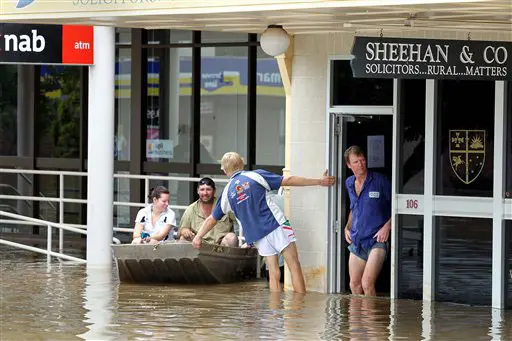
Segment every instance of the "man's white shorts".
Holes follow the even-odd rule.
[[[296,241],[295,233],[292,228],[288,225],[284,225],[277,228],[269,234],[261,239],[255,242],[254,243],[257,248],[260,255],[263,256],[268,256],[277,255],[281,253],[283,249],[287,247],[291,243]]]

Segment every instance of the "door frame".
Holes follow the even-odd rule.
[[[396,199],[398,174],[400,170],[398,166],[400,133],[399,122],[400,83],[397,79],[393,79],[393,106],[335,106],[331,105],[332,86],[331,82],[332,62],[336,60],[351,60],[353,56],[347,55],[329,56],[327,66],[327,82],[326,111],[327,153],[330,171],[337,179],[336,185],[328,191],[328,223],[326,227],[327,245],[327,293],[340,293],[350,289],[345,287],[345,268],[348,264],[342,248],[344,235],[341,226],[346,212],[341,212],[344,205],[345,190],[344,186],[345,172],[342,149],[344,144],[343,127],[342,117],[348,115],[358,116],[377,115],[393,115],[392,140],[392,161],[391,195],[392,199],[391,212],[391,251],[390,298],[397,298],[397,273],[398,256],[395,250],[398,240],[398,234],[395,227],[397,215]]]

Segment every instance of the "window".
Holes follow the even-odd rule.
[[[331,105],[335,106],[348,105],[364,105],[387,106],[393,105],[393,79],[375,79],[353,78],[352,72],[349,60],[333,60],[331,66],[331,83],[332,81]]]
[[[21,78],[21,84],[18,84],[18,67],[15,65],[0,65],[0,155],[7,156],[12,156],[16,155],[21,156],[27,156],[25,155],[18,155],[17,146],[17,133],[29,133],[27,132],[18,132],[17,119],[17,102],[18,86],[22,87],[27,86],[33,86],[30,84],[25,84]]]
[[[398,257],[398,274],[399,278],[398,283],[398,298],[422,299],[423,287],[423,217],[411,215],[399,215],[397,223],[399,236]]]
[[[37,155],[41,157],[64,158],[79,158],[80,130],[81,90],[81,78],[80,67],[72,66],[55,66],[45,65],[40,67],[40,71],[39,115],[37,117],[37,128],[38,132]]]
[[[246,157],[247,145],[247,84],[248,76],[247,47],[239,47],[235,56],[222,54],[215,48],[201,48],[201,84],[200,129],[201,133],[200,140],[200,163],[218,163],[224,153],[230,151],[238,152],[242,157]]]
[[[175,44],[192,43],[192,31],[175,30],[159,29],[154,30],[147,30],[147,44]]]
[[[206,31],[201,32],[202,37],[201,42],[204,43],[222,43],[243,42],[247,42],[249,37],[247,33],[238,33],[224,32]]]
[[[182,163],[190,162],[191,114],[191,74],[192,70],[191,57],[191,49],[185,48],[176,48],[168,49],[152,48],[148,50],[147,73],[148,88],[147,93],[146,128],[146,140],[145,153],[147,161]]]
[[[436,238],[437,251],[436,260],[436,300],[479,305],[491,305],[492,293],[492,219],[436,217],[436,225],[437,229]]]
[[[410,194],[424,194],[424,188],[425,150],[425,98],[426,84],[425,80],[408,80],[401,80],[401,87],[400,122],[402,134],[400,134],[401,140],[400,142],[401,146],[400,161],[401,169],[399,183],[399,193]]]
[[[257,66],[257,101],[256,134],[256,163],[260,165],[284,165],[285,159],[285,113],[286,99],[283,85],[277,63],[275,59],[267,56],[263,57],[262,52],[258,51],[258,55]]]
[[[131,126],[130,122],[131,112],[131,49],[116,49],[116,58],[115,101],[115,121],[114,154],[115,160],[130,160],[130,130]]]
[[[439,82],[438,116],[437,121],[438,128],[437,149],[437,161],[436,165],[437,173],[437,186],[436,195],[449,195],[470,196],[491,197],[493,184],[493,155],[495,82],[485,81],[467,81],[447,80]]]

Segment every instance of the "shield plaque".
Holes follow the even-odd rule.
[[[485,162],[485,130],[450,130],[449,133],[450,149],[449,154],[451,167],[458,179],[459,179],[465,184],[469,184],[476,180],[481,173]]]

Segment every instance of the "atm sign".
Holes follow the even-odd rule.
[[[94,31],[92,26],[50,25],[1,24],[0,25],[0,63],[33,64],[60,64],[83,65],[90,65],[94,63],[94,40],[93,42]]]

